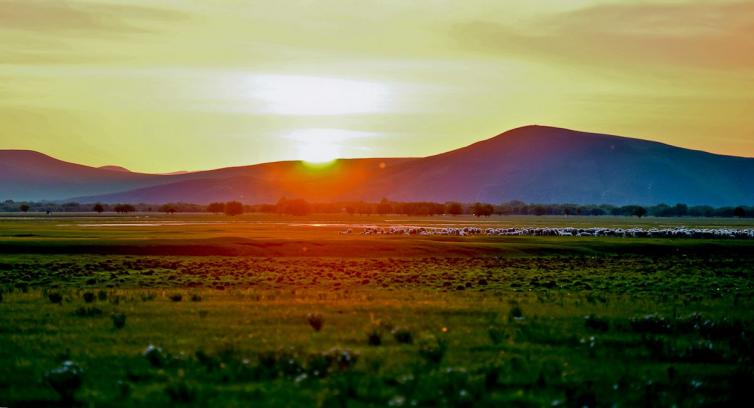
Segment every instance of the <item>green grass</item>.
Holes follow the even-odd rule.
[[[0,267],[0,406],[41,406],[77,404],[99,406],[463,406],[641,405],[684,406],[739,405],[749,400],[748,387],[754,379],[754,294],[752,242],[728,241],[511,237],[481,238],[340,237],[337,228],[293,226],[276,227],[269,218],[255,229],[250,216],[238,225],[195,225],[184,230],[173,226],[134,231],[129,227],[55,227],[70,220],[3,220]],[[74,402],[63,401],[44,376],[67,360],[73,361],[83,372]],[[316,332],[307,320],[309,314],[322,315],[323,327]],[[119,329],[114,326],[113,315],[125,316],[125,325]],[[150,344],[160,349],[144,356]],[[17,237],[20,230],[35,236]],[[76,244],[75,233],[87,243]]]

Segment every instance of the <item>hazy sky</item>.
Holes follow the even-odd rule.
[[[289,159],[322,159],[330,157],[417,156],[441,153],[525,124],[542,124],[656,140],[676,145],[726,154],[754,156],[754,2],[721,1],[559,0],[518,1],[391,1],[233,1],[229,0],[69,1],[0,0],[0,148],[35,149],[65,160],[94,165],[117,164],[139,171],[156,172],[199,169]]]

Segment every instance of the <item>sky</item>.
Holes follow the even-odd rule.
[[[723,154],[754,157],[754,1],[549,0],[377,1],[103,0],[0,0],[0,149],[33,149],[64,160],[97,166],[117,164],[142,173],[193,170],[293,159],[324,161],[334,157],[426,156],[461,147],[519,126],[537,124],[641,138]]]

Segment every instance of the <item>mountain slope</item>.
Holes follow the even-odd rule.
[[[158,203],[172,201],[202,203],[235,199],[251,203],[276,201],[281,197],[301,197],[313,201],[358,200],[375,201],[385,197],[395,200],[472,201],[498,202],[516,199],[541,203],[577,203],[648,204],[684,202],[691,205],[706,204],[718,206],[754,203],[754,159],[719,155],[675,147],[656,142],[542,126],[525,126],[450,152],[423,158],[338,160],[331,166],[317,168],[298,162],[277,162],[174,175],[150,175],[103,170],[61,162],[35,152],[25,152],[26,157],[10,162],[5,160],[10,151],[0,151],[0,198],[53,199],[74,198],[79,201],[128,202]]]
[[[754,159],[718,155],[675,147],[655,142],[541,126],[529,126],[509,131],[495,137],[463,148],[408,164],[391,175],[393,180],[390,197],[396,199],[411,199],[419,197],[435,201],[456,200],[496,202],[517,199],[529,202],[552,203],[572,202],[579,203],[647,204],[684,202],[690,204],[731,205],[754,202]]]

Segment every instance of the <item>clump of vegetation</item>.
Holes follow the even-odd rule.
[[[439,364],[443,359],[447,350],[447,341],[443,338],[438,338],[434,336],[426,336],[419,340],[419,347],[418,352],[420,356],[424,358],[428,363]]]
[[[373,327],[367,334],[367,343],[371,346],[378,346],[382,344],[382,331],[377,327]]]
[[[605,319],[599,317],[595,315],[591,314],[584,317],[584,323],[586,328],[593,330],[605,332],[609,330],[609,322]]]
[[[499,344],[508,339],[508,334],[505,329],[497,325],[493,325],[488,328],[488,335],[492,343],[496,345]]]
[[[94,293],[90,291],[86,291],[88,292],[84,292],[82,296],[83,300],[87,303],[92,303],[95,299],[96,297]]]
[[[192,294],[190,300],[193,302],[200,302],[202,300],[202,296],[198,294],[194,293],[196,294]]]
[[[640,333],[652,333],[659,334],[671,332],[672,326],[669,320],[661,316],[654,314],[650,314],[639,317],[635,317],[630,320],[630,325],[633,330]]]
[[[51,303],[56,304],[62,304],[63,298],[62,294],[58,292],[51,292],[49,293],[48,294],[48,298]]]
[[[413,335],[411,331],[407,328],[403,327],[396,327],[392,333],[394,338],[396,342],[403,344],[409,344],[413,343]]]
[[[152,366],[158,368],[163,367],[166,362],[167,357],[161,348],[155,346],[151,344],[147,346],[147,347],[143,353],[144,356]]]
[[[508,317],[509,321],[519,321],[524,319],[524,317],[522,309],[518,304],[514,304],[511,308],[508,313]]]
[[[171,400],[171,401],[179,403],[190,403],[194,401],[196,397],[196,391],[193,387],[189,386],[186,382],[181,380],[172,382],[166,386],[165,391]]]
[[[169,297],[170,300],[174,302],[180,302],[183,298],[182,294],[178,293],[174,293],[176,294],[171,294]]]
[[[75,363],[69,360],[65,360],[60,366],[46,372],[44,376],[45,381],[58,393],[63,401],[70,404],[74,399],[76,391],[80,388],[83,382],[83,370]]]
[[[77,308],[74,312],[75,315],[79,317],[94,317],[99,316],[103,313],[102,310],[96,307],[87,307],[84,306]]]
[[[105,290],[101,289],[100,289],[97,294],[98,300],[101,301],[106,301],[108,297],[108,293]]]
[[[113,321],[113,326],[117,329],[121,329],[125,326],[126,320],[126,315],[122,313],[114,313],[111,315],[112,323]]]
[[[322,328],[324,324],[324,318],[322,314],[318,313],[309,313],[307,316],[307,321],[314,331],[319,332]]]
[[[145,302],[154,300],[156,297],[155,293],[153,292],[143,292],[145,293],[141,293],[140,298],[142,302]]]

